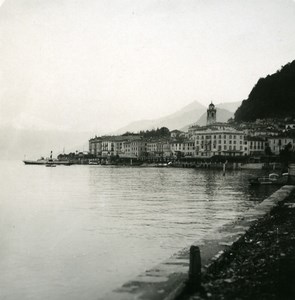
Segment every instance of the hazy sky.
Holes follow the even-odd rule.
[[[291,0],[235,0],[229,1],[215,0],[28,0],[0,0],[0,56],[0,124],[11,124],[18,127],[61,128],[65,129],[107,131],[114,130],[134,120],[156,118],[171,113],[196,100],[207,106],[211,100],[215,103],[245,100],[258,78],[274,72],[283,65],[295,59],[295,2]]]

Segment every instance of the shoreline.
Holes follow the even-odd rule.
[[[186,292],[186,285],[188,277],[189,261],[189,249],[185,248],[165,261],[151,269],[141,274],[134,279],[126,283],[120,288],[114,290],[103,298],[106,299],[119,299],[123,300],[132,299],[149,299],[158,300],[163,299],[167,300],[178,299],[185,300],[188,298],[176,298]],[[208,269],[217,261],[230,249],[234,246],[236,242],[243,238],[251,226],[266,215],[279,203],[285,200],[295,190],[295,186],[284,186],[255,207],[246,211],[243,217],[238,218],[234,223],[227,224],[215,232],[215,234],[211,234],[208,240],[205,239],[201,242],[195,243],[201,250],[202,272],[204,275]]]
[[[230,299],[295,299],[295,278],[294,274],[295,266],[295,234],[294,230],[295,222],[295,195],[294,191],[288,197],[250,227],[246,234],[239,239],[235,244],[210,266],[203,274],[201,286],[197,292],[187,292],[177,298],[177,300]]]

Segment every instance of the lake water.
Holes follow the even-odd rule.
[[[19,300],[103,299],[103,295],[167,258],[177,251],[209,234],[213,230],[231,221],[241,215],[247,208],[252,207],[274,191],[273,187],[252,188],[248,186],[248,179],[253,172],[243,171],[232,171],[223,176],[221,171],[190,169],[93,166],[58,166],[54,169],[43,166],[26,166],[20,162],[12,162],[0,161],[0,299]]]

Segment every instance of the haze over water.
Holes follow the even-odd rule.
[[[232,221],[274,191],[272,187],[253,189],[246,184],[251,172],[244,171],[227,172],[224,177],[221,171],[190,169],[91,166],[59,166],[55,168],[47,168],[43,166],[26,166],[19,162],[10,162],[0,161],[0,185],[1,189],[0,210],[0,298],[9,300],[24,299],[48,299],[52,300],[71,299],[100,299],[106,293],[167,258],[177,251],[206,236],[224,224]]]

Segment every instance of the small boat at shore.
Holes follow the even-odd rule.
[[[249,183],[252,185],[283,185],[287,184],[289,174],[287,173],[283,173],[281,176],[275,173],[272,173],[268,176],[258,177],[249,179]]]
[[[91,165],[99,165],[99,161],[95,160],[89,160],[88,164]]]
[[[53,163],[49,162],[48,163],[47,162],[45,166],[48,167],[56,167],[56,164],[55,164],[52,162]]]

